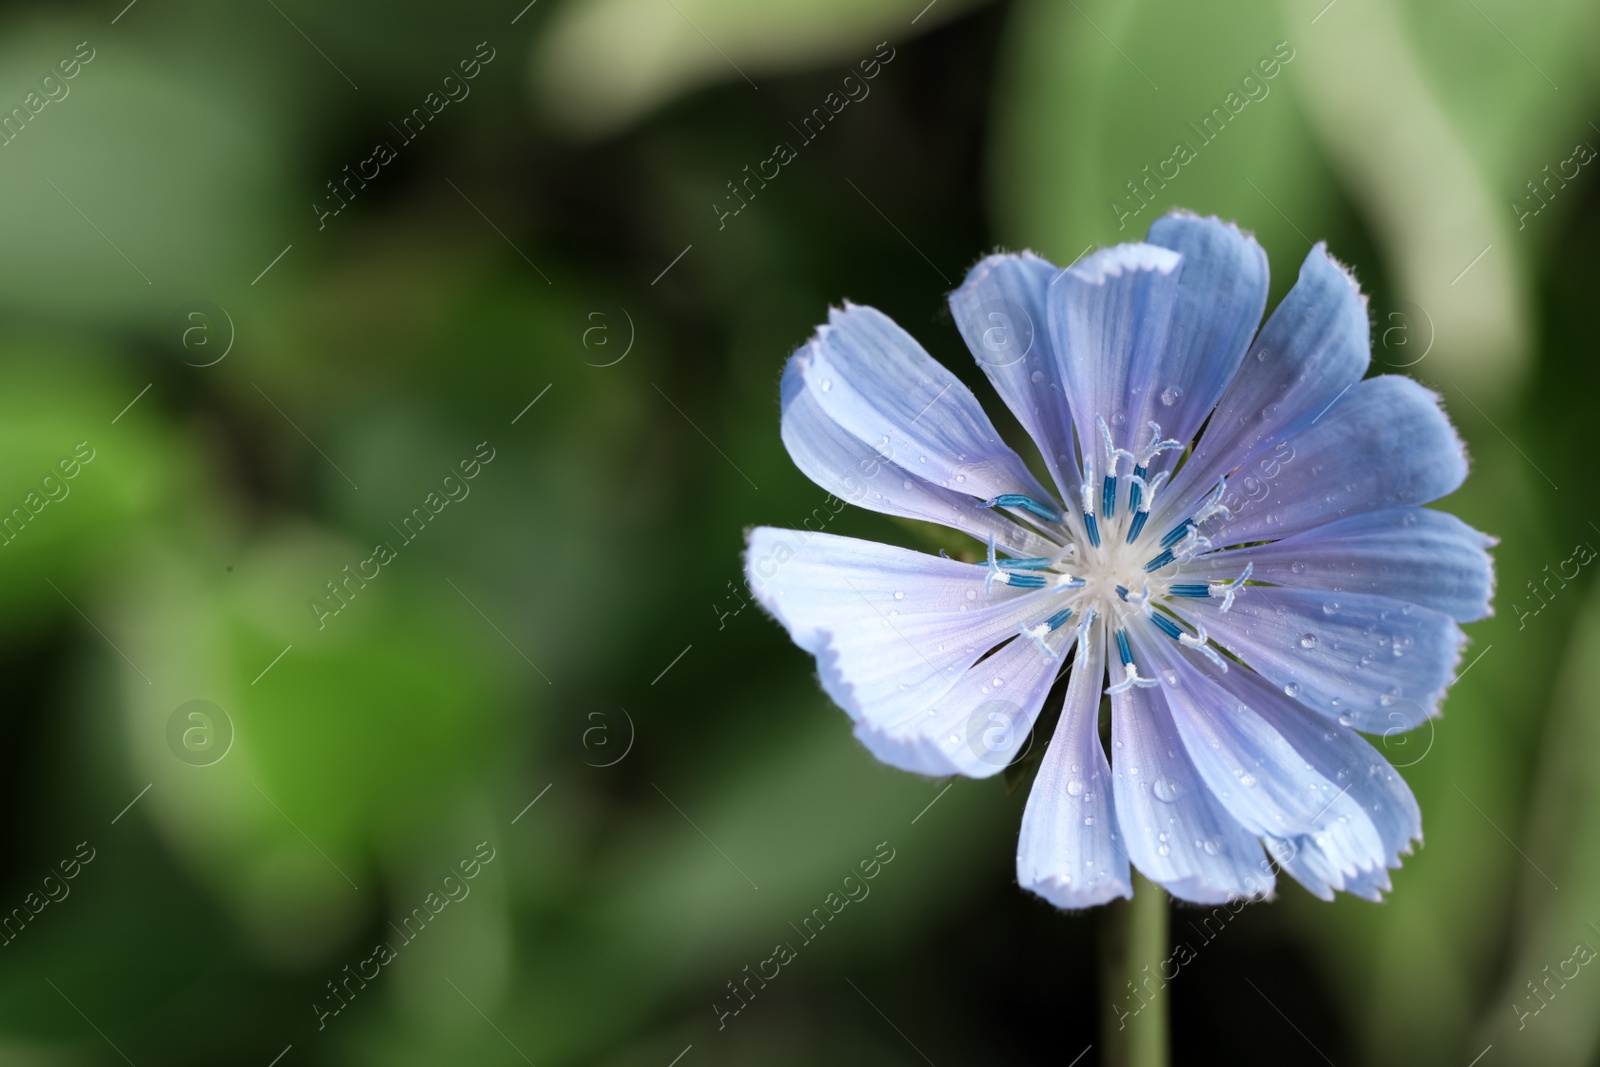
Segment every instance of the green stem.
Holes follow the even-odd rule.
[[[1166,992],[1162,978],[1162,964],[1166,959],[1166,894],[1162,887],[1133,872],[1133,899],[1128,906],[1128,930],[1125,941],[1124,982],[1133,982],[1140,995],[1132,1000],[1138,1007],[1138,1016],[1129,1018],[1122,1038],[1128,1067],[1166,1067],[1170,1061],[1166,1036]],[[1124,986],[1117,993],[1126,993],[1129,987]]]

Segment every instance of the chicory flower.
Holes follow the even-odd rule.
[[[1371,357],[1366,303],[1352,276],[1317,244],[1303,261],[1297,282],[1258,331],[1269,288],[1266,255],[1253,239],[1219,220],[1176,214],[1153,223],[1146,241],[1103,249],[1063,270],[1030,253],[986,257],[949,298],[955,321],[990,381],[1035,444],[1054,491],[1002,439],[970,390],[874,308],[846,304],[789,360],[781,383],[782,439],[798,468],[833,495],[879,512],[942,524],[974,537],[973,563],[831,534],[756,528],[749,533],[746,578],[764,606],[816,660],[823,688],[855,721],[855,734],[880,761],[924,775],[986,777],[1011,764],[1046,711],[1058,714],[1025,808],[1017,859],[1018,883],[1065,909],[1131,896],[1130,865],[1180,899],[1206,904],[1271,894],[1279,868],[1326,900],[1338,889],[1377,900],[1422,828],[1408,785],[1361,733],[1391,735],[1437,714],[1466,642],[1460,625],[1489,613],[1491,539],[1427,504],[1459,487],[1468,467],[1462,446],[1434,394],[1405,376],[1364,377]],[[1102,739],[1102,695],[1109,695],[1109,736]]]

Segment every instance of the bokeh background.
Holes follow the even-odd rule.
[[[999,411],[945,311],[943,296],[988,249],[1030,247],[1060,262],[1142,232],[1171,205],[1238,220],[1268,248],[1279,299],[1312,241],[1325,239],[1371,293],[1375,372],[1408,373],[1441,392],[1475,459],[1472,477],[1444,506],[1499,537],[1497,616],[1470,627],[1469,665],[1436,725],[1378,741],[1421,799],[1426,837],[1384,904],[1316,901],[1293,884],[1230,922],[1167,989],[1178,1063],[1595,1064],[1600,975],[1572,961],[1600,943],[1600,601],[1595,591],[1594,413],[1600,9],[1584,0],[1293,0],[1202,5],[1128,0],[767,0],[487,0],[375,2],[101,0],[7,5],[0,27],[0,505],[12,519],[1,544],[0,1064],[1095,1064],[1116,991],[1100,975],[1109,910],[1063,915],[1015,887],[1012,851],[1024,796],[1001,781],[934,783],[875,764],[813,682],[811,663],[748,601],[738,559],[747,525],[798,525],[824,503],[780,447],[776,387],[783,359],[840,300],[874,304],[904,324]],[[737,1017],[727,992],[861,861],[888,853],[877,879]],[[828,529],[917,545],[926,532],[847,509]],[[729,193],[782,142],[796,154],[752,199]],[[385,940],[400,948],[372,981],[331,992]],[[1198,149],[1174,179],[1132,192],[1182,141]],[[855,94],[812,141],[791,125],[848,91]],[[1231,121],[1206,144],[1190,128],[1218,106]]]

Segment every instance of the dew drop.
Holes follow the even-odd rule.
[[[1094,816],[1085,816],[1084,821],[1084,825],[1088,826],[1092,826],[1094,823]]]
[[[1309,649],[1315,647],[1317,640],[1316,635],[1309,633],[1305,633],[1300,639],[1300,644],[1302,648]]]
[[[976,591],[969,589],[966,593],[966,599],[970,601],[976,599]]]
[[[1323,604],[1322,609],[1324,613],[1331,616],[1337,613],[1341,607],[1338,601],[1328,601]]]
[[[1161,402],[1166,406],[1170,407],[1178,401],[1182,396],[1182,390],[1180,387],[1172,386],[1164,390],[1160,395]]]
[[[1284,685],[1283,690],[1285,694],[1291,698],[1297,697],[1300,689],[1297,683],[1291,682]]]
[[[1181,791],[1179,786],[1168,777],[1162,776],[1155,781],[1152,787],[1152,792],[1156,799],[1164,803],[1172,803],[1176,801]]]
[[[1244,773],[1239,778],[1240,783],[1247,788],[1252,788],[1258,784],[1258,780],[1256,776],[1250,773]]]
[[[824,379],[820,384],[821,391],[826,392],[830,391],[833,385],[831,379]]]
[[[966,480],[966,476],[963,474],[958,474],[954,480],[958,483],[964,483]]]
[[[1067,791],[1069,795],[1076,797],[1082,795],[1085,787],[1083,781],[1076,778],[1071,778],[1067,784]]]
[[[1296,561],[1291,564],[1291,572],[1297,575],[1305,573],[1306,565],[1300,561]]]
[[[1220,853],[1221,847],[1220,842],[1216,837],[1204,839],[1201,843],[1202,849],[1209,855],[1215,856]]]
[[[905,597],[905,593],[902,591],[895,591],[894,596],[895,600],[903,600]]]
[[[1164,844],[1159,844],[1157,850],[1158,854],[1162,856],[1166,856],[1170,855],[1171,851],[1170,845]]]
[[[1347,715],[1340,715],[1337,720],[1341,726],[1349,727],[1353,726],[1353,720],[1351,716]]]
[[[1035,383],[1043,381],[1044,377],[1043,372],[1036,369],[1030,376],[1030,380]]]

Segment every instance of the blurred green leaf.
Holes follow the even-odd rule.
[[[1017,247],[1031,247],[1065,265],[1096,246],[1140,239],[1150,222],[1175,206],[1235,220],[1262,240],[1281,290],[1333,214],[1329,176],[1305,130],[1292,87],[1301,64],[1297,36],[1281,26],[1277,5],[1265,0],[1209,7],[1155,2],[1058,4],[1044,0],[1023,0],[1014,9],[998,68],[995,142],[990,166],[995,176],[995,208],[1004,236]],[[1204,123],[1219,108],[1228,121]]]
[[[67,599],[87,578],[102,576],[149,527],[178,503],[180,490],[194,483],[192,467],[159,417],[149,416],[162,400],[142,394],[141,384],[114,368],[108,354],[60,337],[39,335],[10,339],[0,360],[0,565],[0,594],[10,609],[0,616],[0,629],[16,634],[37,627],[41,618],[77,617]],[[143,407],[122,411],[138,397]]]
[[[327,952],[330,939],[367,917],[373,906],[370,870],[379,858],[430,840],[435,826],[454,819],[458,795],[497,764],[495,739],[504,728],[505,682],[470,609],[450,591],[419,582],[410,550],[395,536],[398,555],[368,583],[347,576],[373,550],[293,527],[276,529],[231,552],[201,545],[184,554],[152,547],[133,570],[110,633],[138,670],[124,672],[127,742],[137,777],[154,782],[145,808],[174,852],[228,902],[267,955],[295,961]],[[187,763],[176,749],[170,723],[181,705],[199,698],[215,703],[234,732],[233,747],[209,766]],[[345,606],[336,616],[320,618],[309,603],[339,604],[325,584],[336,581]]]
[[[1494,1044],[1516,1063],[1568,1067],[1592,1063],[1600,1040],[1600,977],[1594,962],[1600,958],[1600,914],[1593,905],[1600,896],[1600,784],[1593,772],[1593,754],[1600,749],[1600,599],[1591,587],[1574,635],[1562,661],[1553,709],[1545,725],[1527,824],[1527,865],[1519,866],[1514,949],[1479,1027],[1485,1042]],[[1559,582],[1551,591],[1566,591],[1566,584]],[[1588,949],[1573,958],[1578,944]],[[1506,831],[1522,838],[1517,826]]]
[[[755,78],[792,72],[831,62],[848,63],[871,59],[876,42],[902,39],[958,16],[983,0],[944,0],[936,5],[922,0],[822,0],[783,0],[755,5],[735,0],[597,0],[562,5],[535,46],[531,76],[537,102],[552,124],[577,133],[596,135],[614,132],[676,96],[706,84],[740,78],[757,89]]]
[[[273,224],[282,192],[288,160],[267,135],[263,114],[238,107],[226,111],[176,71],[108,38],[103,26],[51,20],[8,34],[0,56],[0,105],[19,108],[44,77],[80,52],[89,58],[68,81],[56,78],[66,95],[44,106],[3,149],[6,165],[0,169],[0,195],[17,209],[0,214],[0,287],[9,306],[36,314],[162,326],[171,310],[184,301],[217,295],[220,287],[243,287],[287,240]]]

